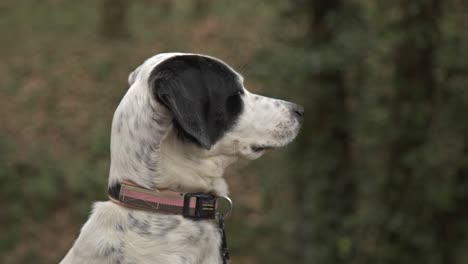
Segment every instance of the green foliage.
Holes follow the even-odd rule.
[[[105,5],[113,1],[87,1],[4,1],[0,6],[0,31],[3,35],[0,68],[0,111],[5,113],[0,134],[0,250],[2,263],[36,263],[39,258],[45,263],[56,263],[68,249],[90,210],[92,201],[107,199],[105,191],[109,166],[109,132],[113,111],[127,88],[126,81],[129,72],[151,54],[167,51],[184,51],[209,54],[222,58],[244,73],[248,89],[305,105],[305,123],[298,139],[289,147],[272,153],[252,166],[229,177],[236,206],[234,215],[227,220],[228,237],[235,263],[467,263],[468,145],[468,124],[465,120],[468,109],[468,63],[466,59],[468,40],[465,30],[467,8],[459,1],[428,0],[377,2],[360,0],[230,1],[134,1],[114,7],[108,14]],[[113,13],[117,14],[119,23],[113,23]],[[50,243],[36,243],[44,238]]]
[[[467,258],[462,252],[467,242],[467,228],[460,224],[468,219],[464,205],[468,199],[467,186],[467,128],[462,116],[466,111],[466,89],[459,89],[467,82],[466,65],[449,54],[466,54],[466,38],[454,37],[453,32],[460,32],[461,28],[452,22],[463,18],[452,13],[458,4],[434,1],[421,1],[373,4],[363,1],[301,1],[310,9],[292,6],[286,8],[285,15],[300,14],[295,24],[304,27],[303,33],[294,37],[296,44],[283,40],[269,51],[264,51],[259,60],[269,60],[265,69],[259,70],[257,77],[275,87],[277,94],[301,100],[306,106],[306,122],[300,137],[293,146],[293,152],[284,156],[285,162],[294,164],[289,176],[296,218],[284,218],[284,207],[278,204],[271,214],[290,224],[296,230],[278,233],[279,249],[285,236],[294,236],[294,247],[281,247],[281,252],[298,263],[410,263],[414,262],[435,263],[463,263]],[[283,31],[276,28],[277,36],[283,36],[291,29],[289,23]],[[284,261],[272,255],[269,263],[280,263]],[[441,14],[441,6],[446,4],[446,13]],[[278,65],[286,65],[278,73]],[[275,76],[267,76],[274,71]]]

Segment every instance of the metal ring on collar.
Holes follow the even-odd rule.
[[[230,214],[233,208],[233,203],[231,199],[229,197],[225,196],[219,196],[219,198],[221,198],[227,201],[229,205],[229,209],[225,212],[222,212],[222,215],[223,213],[224,217],[226,217]]]

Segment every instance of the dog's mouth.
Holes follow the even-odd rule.
[[[294,140],[294,137],[293,137],[283,141],[282,142],[278,142],[271,144],[254,144],[250,145],[252,152],[257,153],[263,152],[286,146]]]
[[[265,145],[251,145],[251,150],[254,152],[261,152],[273,149],[275,148],[275,146]]]

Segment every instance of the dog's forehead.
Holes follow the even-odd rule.
[[[174,52],[172,53],[161,53],[149,58],[143,62],[144,63],[137,68],[129,75],[128,79],[129,85],[132,85],[135,81],[139,80],[143,81],[147,81],[152,72],[155,67],[171,58],[181,56],[198,56],[203,57],[214,60],[222,64],[235,73],[241,83],[243,83],[244,79],[241,75],[225,62],[219,59],[209,56],[200,54],[188,53],[184,53]]]

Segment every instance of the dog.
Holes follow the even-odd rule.
[[[287,145],[297,136],[303,121],[304,108],[296,104],[250,93],[244,86],[244,80],[242,76],[221,60],[206,55],[183,53],[163,53],[151,57],[129,75],[128,82],[130,87],[118,106],[113,116],[111,136],[111,160],[109,180],[109,194],[117,194],[111,201],[96,202],[90,215],[73,246],[61,262],[62,264],[105,263],[127,264],[134,263],[192,264],[199,263],[224,263],[220,250],[223,238],[216,221],[209,219],[194,220],[184,214],[161,213],[157,211],[141,210],[136,206],[129,206],[117,197],[122,188],[137,188],[141,195],[162,190],[179,194],[196,193],[223,197],[228,195],[228,187],[223,177],[225,168],[240,159],[255,160],[269,150]],[[158,202],[152,204],[150,209],[160,209]],[[189,210],[197,210],[190,200]]]

